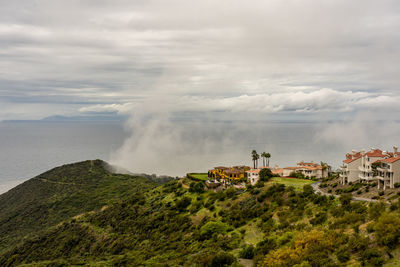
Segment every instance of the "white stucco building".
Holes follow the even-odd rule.
[[[388,152],[378,149],[374,149],[374,148],[367,152],[363,150],[359,152],[355,151],[351,153],[346,154],[346,158],[343,162],[343,166],[341,166],[341,171],[340,175],[341,181],[344,184],[351,182],[355,182],[359,181],[364,182],[377,181],[379,190],[381,188],[385,189],[389,187],[394,188],[394,183],[400,183],[400,154],[398,151],[397,147],[394,147],[394,152]]]

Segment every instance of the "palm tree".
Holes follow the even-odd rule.
[[[267,161],[267,165],[269,168],[269,162],[270,164],[269,158],[270,160],[271,154],[270,153],[266,153],[265,158],[266,156]]]
[[[256,154],[256,168],[258,168],[258,161],[260,157],[260,155],[258,154]]]
[[[263,160],[263,166],[265,167],[266,166],[266,162],[267,154],[266,152],[262,152],[261,155],[261,156]]]
[[[254,170],[256,167],[256,161],[258,165],[258,162],[259,156],[256,150],[253,150],[251,153],[252,158],[253,162]]]

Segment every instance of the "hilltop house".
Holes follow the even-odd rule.
[[[238,181],[245,178],[246,172],[246,171],[250,170],[250,167],[246,166],[242,166],[224,167],[220,166],[208,171],[208,177],[214,180],[220,181],[224,183],[231,183],[235,181]]]
[[[397,147],[394,147],[394,152],[388,152],[378,149],[374,149],[374,148],[367,152],[363,150],[359,152],[355,151],[346,154],[346,158],[343,162],[343,166],[341,166],[340,176],[342,184],[359,181],[364,182],[377,181],[379,190],[382,186],[384,190],[388,187],[393,188],[395,183],[400,183],[400,154]]]
[[[283,168],[283,176],[287,176],[286,177],[290,176],[293,172],[297,172],[302,173],[305,177],[314,178],[320,179],[328,176],[328,168],[325,167],[320,165],[313,162],[306,162],[302,161],[298,163],[296,167],[289,167]]]

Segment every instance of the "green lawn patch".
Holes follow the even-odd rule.
[[[286,187],[292,186],[297,190],[302,190],[304,185],[308,185],[313,183],[315,181],[305,179],[291,178],[278,177],[274,177],[270,180],[274,183],[284,184]]]
[[[188,178],[196,180],[198,180],[204,181],[208,180],[208,173],[191,173],[187,174]]]

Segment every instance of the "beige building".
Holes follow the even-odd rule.
[[[302,173],[305,177],[321,179],[321,178],[328,177],[328,172],[329,170],[327,168],[315,163],[311,162],[304,162],[302,161],[298,163],[296,167],[289,167],[283,168],[283,176],[289,177],[293,172],[298,172]]]

